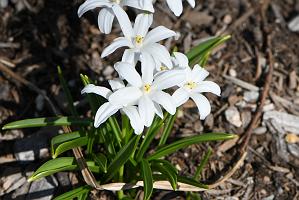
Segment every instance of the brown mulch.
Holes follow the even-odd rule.
[[[200,121],[196,106],[190,101],[181,108],[170,139],[174,139],[206,132],[222,132],[233,133],[244,136],[253,120],[261,101],[270,64],[273,64],[272,80],[259,114],[254,123],[247,151],[248,155],[244,162],[232,177],[212,191],[200,193],[201,199],[299,199],[299,157],[296,157],[296,142],[285,152],[277,146],[277,142],[288,145],[284,139],[275,135],[280,130],[274,129],[262,118],[266,112],[275,110],[295,116],[299,116],[299,80],[297,76],[299,72],[299,33],[290,31],[288,23],[299,14],[299,2],[295,0],[274,1],[242,0],[198,0],[195,10],[186,5],[183,15],[178,20],[161,4],[156,10],[155,18],[159,23],[181,33],[178,40],[171,39],[165,42],[169,46],[177,45],[180,51],[185,52],[195,45],[204,37],[231,33],[232,38],[213,53],[206,68],[210,71],[212,80],[220,84],[222,91],[221,98],[207,94],[212,103],[212,113],[205,121]],[[77,9],[82,1],[34,0],[19,1],[15,0],[0,10],[0,64],[35,85],[45,93],[63,113],[67,114],[66,100],[62,92],[57,74],[57,65],[61,67],[76,102],[77,107],[82,115],[86,114],[88,107],[80,93],[82,86],[79,74],[83,73],[105,85],[104,81],[116,75],[111,65],[120,59],[121,51],[118,51],[106,59],[101,59],[100,54],[106,45],[119,35],[120,31],[116,24],[111,35],[100,34],[97,27],[96,19],[97,13],[89,12],[80,20],[77,16]],[[11,121],[27,118],[47,116],[53,115],[48,103],[34,89],[10,76],[6,71],[0,70],[0,126]],[[168,158],[183,174],[190,175],[195,173],[196,169],[208,147],[212,147],[213,154],[201,175],[203,182],[212,183],[231,169],[241,148],[237,141],[194,145],[175,153]],[[49,158],[47,154],[32,161],[21,163],[16,160],[16,142],[36,134],[36,129],[0,132],[0,186],[8,168],[18,171],[31,171]],[[153,199],[185,199],[187,194],[168,191],[156,191]],[[82,181],[81,177],[74,178],[73,174],[67,174],[70,183],[54,192],[58,194],[78,185]],[[93,199],[112,199],[114,194],[107,192],[96,193],[92,194]],[[4,194],[3,198],[10,199],[15,194],[13,190]],[[259,93],[260,98],[247,99],[251,95]],[[259,91],[248,88],[245,84],[258,87]],[[63,185],[60,175],[56,177],[59,185]],[[233,119],[228,118],[229,111],[233,111]],[[130,16],[134,17],[135,13],[130,10]],[[243,80],[241,84],[235,80]]]

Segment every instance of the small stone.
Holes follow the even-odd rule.
[[[295,32],[299,31],[299,15],[297,16],[291,20],[288,24],[288,28],[292,31]]]
[[[263,180],[265,182],[263,183],[269,184],[271,180],[268,176],[264,176]]]
[[[229,24],[232,22],[232,16],[228,14],[224,16],[223,21],[224,23],[228,25]]]
[[[228,122],[237,127],[241,127],[242,126],[242,122],[241,119],[240,114],[237,108],[233,106],[229,107],[225,112],[225,116]]]
[[[53,199],[55,189],[58,185],[58,183],[54,176],[48,176],[47,178],[43,178],[39,180],[32,182],[31,186],[30,187],[28,195],[27,194],[26,199],[29,199],[48,200]]]
[[[264,198],[261,200],[272,200],[276,197],[274,195],[270,195],[270,196]]]
[[[253,130],[253,133],[257,135],[261,135],[266,133],[267,132],[267,128],[262,126],[263,127],[259,127]]]
[[[259,93],[255,91],[247,91],[245,92],[244,93],[244,97],[243,97],[246,102],[250,102],[251,103],[256,102],[259,97]]]
[[[263,108],[263,112],[265,112],[270,111],[275,109],[275,107],[273,103],[272,103],[265,105]]]
[[[35,102],[36,108],[38,111],[42,111],[44,107],[44,97],[40,94],[36,97]]]
[[[110,66],[108,66],[104,69],[103,74],[105,77],[111,76],[114,71],[114,68],[113,67],[109,65]]]
[[[237,73],[235,69],[229,69],[229,75],[233,77],[236,77],[237,75]]]
[[[8,5],[8,0],[1,0],[0,3],[0,8],[6,8]]]

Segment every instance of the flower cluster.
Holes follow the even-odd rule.
[[[86,0],[80,7],[77,14],[81,16],[86,12],[97,7],[101,7],[98,17],[98,21],[99,29],[104,33],[110,33],[115,16],[123,32],[123,37],[116,38],[112,43],[103,50],[101,57],[103,58],[111,54],[120,47],[127,47],[122,56],[122,60],[114,65],[114,67],[120,77],[109,81],[111,89],[91,84],[87,85],[82,91],[82,93],[94,93],[103,97],[108,100],[98,110],[95,117],[94,126],[98,127],[118,111],[128,116],[130,123],[136,134],[141,134],[145,127],[150,127],[156,114],[163,119],[163,109],[173,116],[176,112],[176,109],[183,104],[190,98],[194,101],[198,108],[201,120],[203,119],[211,112],[211,107],[208,99],[201,93],[210,92],[220,96],[220,88],[216,83],[205,80],[209,73],[203,68],[198,65],[190,68],[187,56],[182,53],[175,52],[171,56],[166,47],[160,44],[161,41],[176,35],[175,32],[163,26],[159,26],[150,30],[153,20],[154,6],[153,0]],[[145,12],[137,15],[133,27],[130,20],[123,8],[125,6],[133,7]],[[182,12],[182,0],[165,0],[170,8],[178,17]],[[187,0],[189,4],[193,7],[195,6],[195,0]],[[140,74],[136,67],[140,61],[141,65]],[[172,95],[169,94],[171,88],[176,89]]]

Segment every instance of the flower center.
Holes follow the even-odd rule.
[[[167,70],[167,67],[162,65],[161,67],[160,65],[160,70],[163,71]]]
[[[121,0],[110,0],[111,4],[112,3],[120,4]]]
[[[145,93],[149,93],[151,90],[151,85],[149,84],[145,84],[143,88]]]
[[[187,88],[191,90],[195,88],[197,85],[194,81],[190,81],[186,83],[185,86]]]
[[[138,34],[135,38],[135,41],[137,45],[141,45],[143,41],[144,37],[143,37],[139,35]]]

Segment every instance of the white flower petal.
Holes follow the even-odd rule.
[[[126,38],[122,37],[118,37],[120,38],[117,38],[108,46],[104,49],[101,55],[102,59],[103,58],[109,55],[119,48],[122,47],[126,46],[130,47],[131,45],[131,41]]]
[[[106,102],[97,110],[94,123],[94,127],[98,127],[103,123],[111,116],[116,113],[119,109],[119,107],[112,104],[108,102]]]
[[[122,62],[117,62],[114,67],[115,69],[121,77],[123,77],[126,81],[132,85],[137,87],[141,87],[143,84],[141,78],[139,74],[136,70],[134,66],[133,67],[130,63]]]
[[[142,52],[141,59],[141,63],[142,79],[143,83],[148,84],[152,84],[153,80],[153,75],[154,71],[155,61],[154,61],[152,56],[146,52]]]
[[[183,68],[189,67],[189,62],[187,56],[184,54],[179,52],[175,52],[173,53],[176,59],[178,67]]]
[[[81,94],[88,93],[93,93],[101,96],[107,99],[109,96],[110,95],[112,94],[111,90],[108,89],[104,87],[98,86],[93,85],[95,84],[89,84],[85,86],[81,92]]]
[[[112,6],[112,5],[109,0],[87,0],[79,7],[78,12],[78,16],[80,17],[86,12],[97,7],[104,7],[104,6],[108,7]]]
[[[104,8],[100,10],[98,17],[98,24],[100,31],[106,34],[109,34],[111,31],[113,23],[114,17],[115,16],[111,8]]]
[[[139,99],[138,106],[140,116],[143,121],[145,126],[148,127],[150,127],[153,121],[155,114],[155,107],[153,101],[146,95],[144,95]]]
[[[110,86],[111,86],[112,90],[115,91],[119,89],[124,88],[125,86],[124,82],[119,78],[116,78],[108,81]]]
[[[133,30],[130,20],[127,14],[118,4],[114,4],[112,7],[113,10],[121,28],[123,33],[126,38],[130,39],[132,38],[134,33]]]
[[[135,20],[134,29],[134,33],[136,37],[137,35],[143,37],[147,34],[148,30],[151,25],[153,21],[153,14],[141,13],[142,14],[138,14]]]
[[[174,115],[176,111],[176,107],[172,98],[169,94],[162,91],[156,91],[152,96],[152,100],[161,105],[166,111],[172,115]]]
[[[153,44],[146,45],[141,51],[143,52],[147,52],[152,55],[152,56],[155,60],[157,64],[162,63],[168,68],[171,69],[173,67],[172,64],[171,57],[168,51],[165,46],[162,45],[157,43],[153,43]],[[159,67],[161,67],[160,65]]]
[[[192,70],[190,79],[194,81],[195,82],[199,82],[204,80],[209,74],[209,72],[203,68],[201,67],[197,64],[197,66],[196,64]]]
[[[195,6],[195,0],[187,0],[191,7],[194,8]]]
[[[167,70],[169,71],[162,72],[157,75],[154,80],[153,84],[157,89],[162,90],[178,85],[179,85],[184,81],[186,76],[184,70]]]
[[[176,16],[180,16],[183,10],[182,0],[167,0],[167,3],[169,7],[174,13]]]
[[[200,119],[203,120],[209,115],[211,111],[211,107],[209,101],[206,97],[201,94],[196,93],[192,93],[191,96],[191,97],[194,101],[198,108],[200,116]]]
[[[144,128],[143,121],[141,119],[137,109],[136,106],[126,106],[128,107],[124,107],[122,110],[128,117],[130,119],[130,123],[132,127],[134,130],[135,134],[139,135],[140,134],[142,133]]]
[[[162,119],[163,119],[163,112],[161,107],[158,103],[154,102],[155,109],[155,113]]]
[[[122,58],[122,62],[125,62],[130,63],[134,66],[136,66],[137,61],[138,63],[138,57],[139,59],[138,53],[135,52],[134,49],[126,49],[123,54]]]
[[[163,26],[158,26],[150,31],[146,36],[144,40],[144,45],[148,44],[155,43],[168,38],[171,37],[175,36],[176,34],[175,32]]]
[[[206,92],[210,92],[218,96],[220,96],[221,93],[221,89],[220,89],[219,85],[214,82],[210,81],[201,81],[203,82],[199,82],[196,88],[193,89],[193,91],[201,93]]]
[[[138,100],[142,95],[142,93],[139,88],[133,87],[124,87],[126,88],[122,88],[116,91],[110,95],[108,100],[112,103],[112,104],[125,106],[132,105],[136,104]]]
[[[131,7],[147,11],[154,13],[153,2],[152,0],[123,0],[123,4]]]
[[[188,101],[189,97],[190,97],[188,91],[187,92],[184,88],[180,88],[178,89],[174,92],[172,96],[176,106],[178,107],[182,105],[183,104]]]

